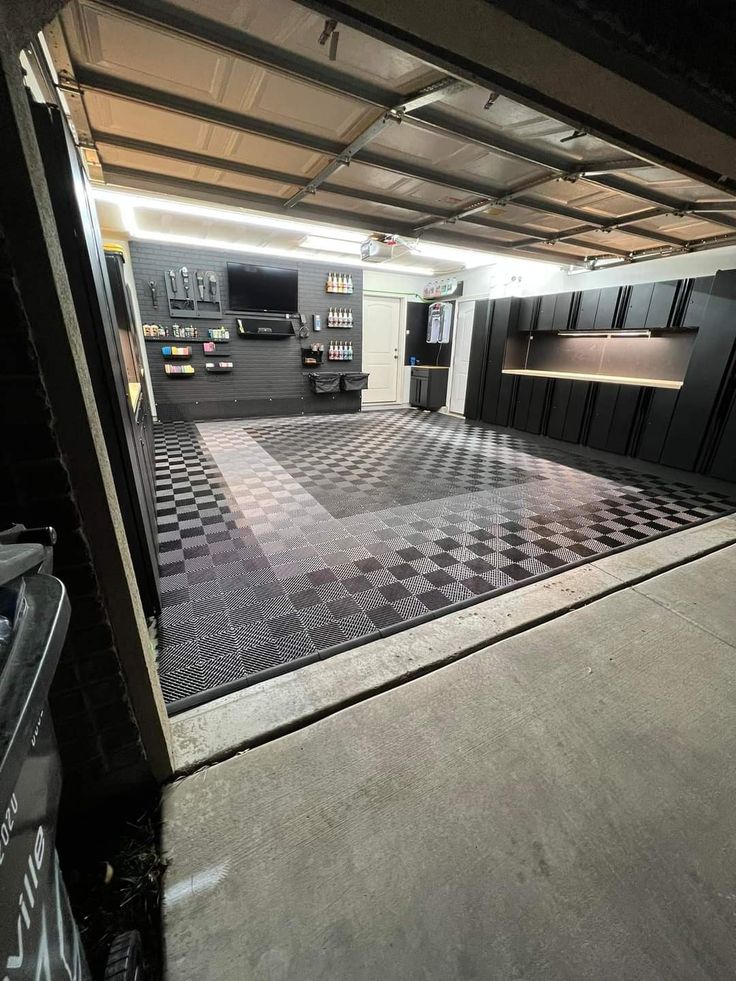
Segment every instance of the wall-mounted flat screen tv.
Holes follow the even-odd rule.
[[[228,274],[229,308],[235,312],[271,312],[295,314],[298,310],[298,270],[278,267],[260,266],[228,262],[227,267]]]

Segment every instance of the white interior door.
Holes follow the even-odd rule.
[[[363,370],[369,373],[368,389],[363,393],[363,403],[398,402],[399,355],[402,305],[401,299],[396,297],[382,297],[366,295],[364,299],[363,318]]]
[[[464,414],[474,314],[475,301],[458,301],[458,306],[453,357],[450,403],[449,407],[451,412]]]

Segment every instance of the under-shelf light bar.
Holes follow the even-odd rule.
[[[635,337],[651,338],[652,335],[650,330],[632,330],[623,329],[611,331],[599,331],[595,330],[589,331],[558,331],[558,336],[567,337],[626,337],[630,338]]]

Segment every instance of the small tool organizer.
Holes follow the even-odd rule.
[[[171,268],[165,272],[164,277],[169,313],[173,319],[185,314],[189,318],[220,319],[222,315],[222,306],[218,276],[212,270],[190,269],[184,266],[177,269]]]

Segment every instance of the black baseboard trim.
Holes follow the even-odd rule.
[[[169,422],[184,421],[193,422],[222,419],[251,418],[328,413],[344,413],[359,412],[361,408],[360,392],[342,392],[332,395],[280,398],[212,400],[200,400],[187,403],[157,403],[157,417],[159,422]]]

